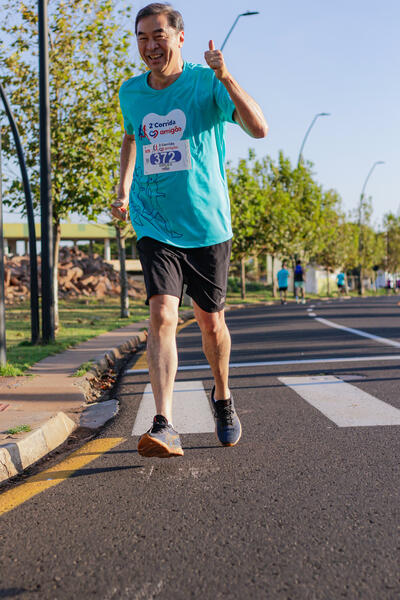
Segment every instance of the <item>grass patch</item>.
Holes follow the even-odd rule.
[[[16,427],[15,427],[7,430],[6,433],[11,434],[17,434],[23,432],[27,432],[31,431],[31,427],[28,425],[21,425]]]
[[[80,366],[74,374],[73,376],[76,377],[81,377],[87,373],[91,368],[93,365],[93,361],[87,361]]]
[[[28,366],[30,365],[24,365],[24,368],[16,367],[8,362],[4,365],[0,366],[0,376],[9,377],[20,376],[24,374],[24,369],[29,367]]]
[[[119,298],[109,298],[102,300],[88,298],[90,299],[60,300],[59,305],[60,326],[55,342],[47,345],[31,345],[30,340],[31,335],[30,326],[30,306],[28,301],[17,306],[7,307],[6,314],[7,366],[0,374],[4,376],[22,375],[25,370],[37,362],[50,355],[59,353],[86,340],[111,330],[126,326],[130,323],[146,319],[149,315],[149,310],[144,301],[130,302],[130,319],[120,319],[120,303]]]

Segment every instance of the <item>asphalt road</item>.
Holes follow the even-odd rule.
[[[102,432],[101,439],[124,438],[119,444],[61,482],[0,517],[2,540],[0,598],[135,600],[162,599],[168,600],[207,599],[335,600],[340,598],[382,600],[400,598],[400,483],[399,478],[400,426],[340,427],[278,378],[289,376],[332,376],[400,410],[399,384],[400,348],[318,322],[318,317],[400,343],[400,309],[396,297],[316,303],[311,311],[310,304],[260,307],[227,312],[233,343],[231,363],[279,363],[231,368],[231,387],[243,426],[243,438],[235,448],[221,448],[212,432],[182,435],[185,457],[170,460],[144,459],[136,451],[137,438],[131,432],[148,378],[144,372],[125,375],[119,393],[122,408],[116,420]],[[191,369],[178,372],[177,381],[196,381],[210,391],[213,382],[201,353],[199,331],[195,324],[184,328],[179,335],[180,364]]]

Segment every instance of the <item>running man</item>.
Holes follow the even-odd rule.
[[[304,269],[301,263],[301,260],[297,260],[295,269],[294,274],[294,280],[295,294],[296,302],[299,303],[299,293],[300,295],[302,304],[305,304],[306,300],[305,299],[305,274]]]
[[[282,268],[278,271],[277,276],[279,290],[281,302],[281,304],[287,304],[287,294],[288,284],[289,272],[287,268],[287,264],[286,261],[283,261]]]
[[[124,220],[129,205],[130,217],[138,238],[138,250],[143,270],[150,313],[147,353],[150,379],[156,406],[156,414],[151,428],[139,439],[138,450],[142,456],[170,457],[183,455],[180,439],[172,424],[172,398],[177,365],[176,331],[179,307],[184,282],[193,301],[194,313],[201,331],[203,350],[212,370],[214,382],[211,398],[218,438],[224,446],[234,446],[240,440],[241,428],[228,383],[231,339],[223,316],[232,238],[229,198],[225,170],[225,154],[224,131],[226,122],[239,124],[246,133],[255,138],[265,137],[268,128],[260,107],[238,84],[228,70],[221,52],[215,48],[212,39],[205,54],[206,67],[182,60],[181,50],[184,42],[184,27],[181,14],[167,4],[153,3],[140,10],[136,17],[135,28],[139,52],[149,71],[123,83],[120,90],[120,102],[125,128],[121,151],[118,199],[112,206],[112,216]]]
[[[345,276],[344,272],[339,272],[341,273],[338,273],[336,278],[339,295],[344,294],[345,292]]]

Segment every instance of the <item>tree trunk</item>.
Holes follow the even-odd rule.
[[[55,222],[53,225],[53,237],[54,251],[53,262],[54,266],[53,271],[53,278],[54,300],[54,322],[55,334],[59,331],[60,326],[59,319],[58,285],[59,258],[59,252],[61,236],[61,226],[59,222]]]
[[[246,283],[245,264],[246,260],[244,256],[241,259],[241,298],[244,300],[246,296]]]
[[[272,255],[271,260],[272,281],[272,285],[273,297],[276,298],[277,296],[277,283],[274,271],[275,271],[275,257],[276,256]]]
[[[364,271],[362,266],[360,266],[359,273],[359,295],[362,296],[364,295],[364,281],[363,283],[364,275]]]
[[[120,318],[129,318],[129,308],[128,285],[126,269],[126,257],[125,238],[121,234],[121,229],[116,226],[116,235],[117,239],[118,253],[120,265],[120,285],[121,289],[120,298],[120,305],[121,309]]]
[[[260,273],[258,256],[256,255],[254,255],[253,259],[254,261],[254,263],[255,279],[258,284],[260,280]]]
[[[292,287],[293,291],[293,295],[295,298],[296,294],[295,277],[294,278],[296,265],[296,260],[297,254],[294,259],[292,259],[293,280]]]

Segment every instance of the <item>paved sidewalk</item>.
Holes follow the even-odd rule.
[[[85,427],[91,421],[96,429],[115,414],[118,410],[116,402],[103,403],[87,408],[86,399],[94,373],[89,373],[81,378],[72,376],[82,364],[93,360],[100,375],[126,354],[131,352],[146,340],[147,320],[100,335],[63,352],[46,358],[35,364],[28,372],[32,376],[0,378],[0,482],[19,473],[64,442],[71,432],[84,422]],[[29,433],[9,434],[8,430],[23,425],[28,425],[32,429]]]

